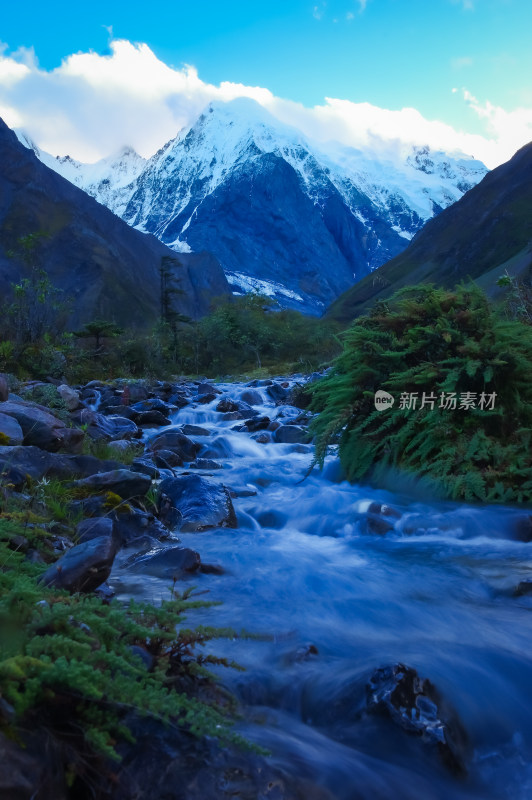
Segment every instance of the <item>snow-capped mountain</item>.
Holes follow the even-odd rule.
[[[427,220],[460,198],[488,172],[482,163],[466,157],[456,158],[424,148],[408,148],[401,157],[385,158],[336,144],[312,144],[295,129],[281,123],[254,100],[239,98],[228,103],[212,103],[190,128],[183,130],[145,163],[131,148],[93,165],[83,165],[67,157],[59,159],[41,156],[46,163],[87,191],[133,226],[153,234],[177,251],[209,250],[217,256],[236,292],[256,290],[274,297],[284,306],[291,306],[317,314],[340,293],[401,251]]]

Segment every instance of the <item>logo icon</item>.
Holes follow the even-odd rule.
[[[394,399],[392,395],[387,392],[383,390],[379,390],[375,393],[374,400],[375,406],[377,410],[381,411],[391,407],[394,403]]]

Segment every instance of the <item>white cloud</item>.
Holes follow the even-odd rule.
[[[532,140],[532,108],[519,107],[511,111],[507,111],[501,107],[493,105],[490,101],[481,102],[465,88],[463,94],[465,100],[478,117],[485,122],[488,134],[492,140],[497,141],[502,161],[511,157],[516,150]]]
[[[104,56],[91,52],[71,55],[57,68],[49,72],[40,69],[31,50],[8,57],[0,51],[0,113],[9,125],[24,128],[40,147],[54,154],[69,154],[81,160],[93,161],[116,151],[125,144],[133,145],[143,156],[149,156],[184,127],[190,125],[210,100],[228,101],[238,97],[251,97],[282,121],[298,128],[310,139],[321,141],[335,140],[353,147],[364,146],[385,154],[413,143],[474,155],[490,166],[500,163],[531,138],[532,110],[524,108],[511,112],[477,100],[468,93],[463,94],[467,113],[471,108],[487,129],[484,136],[457,131],[444,122],[425,119],[414,107],[392,111],[364,103],[356,103],[336,98],[326,98],[322,104],[309,108],[292,101],[276,97],[267,89],[228,82],[212,85],[201,80],[194,66],[170,67],[159,60],[147,45],[114,39],[109,56]]]

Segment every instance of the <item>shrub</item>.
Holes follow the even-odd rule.
[[[442,495],[458,499],[500,502],[532,500],[532,479],[529,456],[532,433],[532,328],[520,322],[501,318],[478,287],[462,285],[451,291],[423,285],[401,290],[386,302],[379,302],[368,315],[357,319],[345,335],[344,348],[329,375],[314,385],[313,409],[321,412],[312,425],[316,438],[316,461],[322,464],[329,444],[338,442],[341,461],[350,480],[377,479],[384,469],[395,467],[434,479]],[[459,402],[469,392],[478,398],[496,393],[494,407],[461,408]],[[375,409],[374,394],[379,388],[388,392],[395,398],[394,406],[384,411]],[[417,409],[401,407],[400,397],[418,393]],[[442,394],[455,393],[458,400],[456,409],[442,407]],[[435,407],[420,407],[423,392],[436,395]]]

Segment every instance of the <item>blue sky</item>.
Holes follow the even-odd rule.
[[[28,63],[31,59],[19,48],[34,48],[33,71],[57,77],[62,60],[78,52],[109,56],[112,39],[146,44],[159,61],[180,71],[185,64],[194,66],[202,83],[216,86],[223,82],[267,89],[276,97],[288,99],[309,108],[322,105],[327,97],[396,110],[412,106],[429,120],[438,120],[461,132],[491,137],[500,136],[503,123],[509,128],[524,124],[523,137],[532,123],[532,0],[309,0],[237,2],[137,0],[109,3],[97,0],[81,4],[66,2],[11,4],[1,12],[0,40],[5,43],[4,58]],[[26,129],[33,126],[27,100],[30,82],[27,78],[25,92],[0,95],[0,109],[16,109]],[[54,92],[53,79],[46,84],[40,80],[41,101],[46,103],[46,91]],[[52,101],[57,115],[57,98]]]

